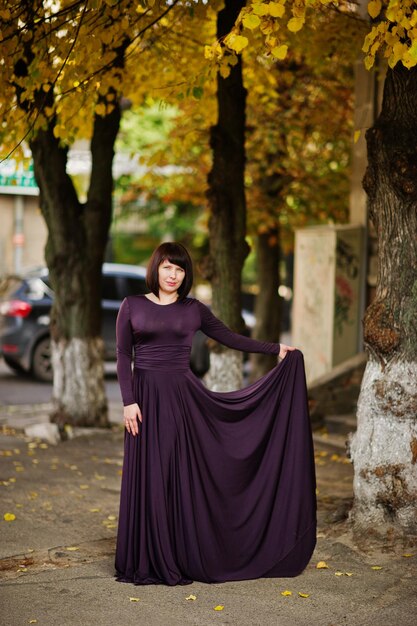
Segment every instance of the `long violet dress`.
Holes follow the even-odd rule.
[[[279,344],[259,342],[232,332],[198,300],[190,298],[167,305],[158,305],[142,295],[126,297],[121,304],[116,325],[118,362],[117,369],[124,406],[138,402],[143,418],[137,437],[126,432],[115,565],[117,580],[139,584],[187,584],[193,581],[218,582],[266,577],[292,577],[301,573],[310,559],[316,543],[316,505],[314,459],[307,399],[303,355],[299,350],[290,351],[274,369],[246,388],[231,392],[212,392],[190,371],[189,362],[193,335],[198,329],[228,347],[249,352],[279,353]],[[135,354],[133,374],[131,367],[133,345]]]

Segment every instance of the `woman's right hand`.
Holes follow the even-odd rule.
[[[139,430],[137,419],[142,423],[142,415],[139,407],[137,403],[133,403],[135,404],[128,405],[124,407],[124,423],[126,428],[128,432],[134,436],[138,434]]]

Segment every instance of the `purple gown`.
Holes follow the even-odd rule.
[[[249,352],[279,353],[279,344],[256,341],[232,332],[198,300],[190,298],[167,305],[158,305],[142,295],[126,297],[121,304],[116,325],[118,362],[117,369],[124,406],[137,402],[142,412],[143,422],[139,424],[139,435],[133,437],[126,430],[115,565],[117,580],[139,584],[187,584],[193,581],[218,582],[266,577],[292,577],[301,573],[310,559],[316,543],[316,504],[314,458],[307,399],[303,355],[299,350],[291,351],[272,371],[242,390],[222,393],[209,391],[189,368],[192,337],[198,329],[228,347]],[[133,375],[131,368],[132,346],[135,352]]]

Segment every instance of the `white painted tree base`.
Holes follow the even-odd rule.
[[[210,357],[210,369],[204,379],[205,383],[210,390],[218,392],[233,391],[241,388],[243,379],[242,369],[243,363],[243,354],[237,351],[227,350],[220,353],[211,352]]]
[[[365,370],[358,402],[357,418],[358,424],[357,431],[351,438],[350,449],[354,467],[354,506],[349,517],[357,528],[377,530],[387,525],[397,525],[406,531],[417,532],[417,362],[407,362],[388,364],[383,371],[379,362],[369,359]]]
[[[104,363],[103,359],[104,349],[103,339],[99,338],[87,339],[74,338],[69,341],[51,342],[52,362],[54,372],[53,387],[54,418],[61,426],[65,423],[81,426],[108,426],[107,401],[104,384]]]

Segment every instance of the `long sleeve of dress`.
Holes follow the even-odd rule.
[[[225,324],[215,317],[208,307],[199,302],[201,321],[201,330],[208,336],[222,344],[230,348],[246,352],[264,353],[273,354],[279,354],[280,350],[280,343],[261,342],[244,336],[234,332],[228,328]]]
[[[132,387],[132,372],[131,368],[133,339],[130,318],[129,304],[126,297],[122,302],[117,316],[116,325],[116,342],[117,364],[117,373],[124,407],[135,403]]]

